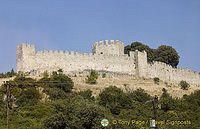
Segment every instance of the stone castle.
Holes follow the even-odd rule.
[[[117,41],[111,40],[106,40],[104,41],[96,42],[92,47],[92,53],[85,53],[83,54],[78,52],[70,51],[72,52],[67,51],[63,52],[62,50],[58,51],[59,50],[51,51],[53,50],[47,51],[48,50],[40,51],[35,52],[35,46],[28,44],[21,44],[17,46],[17,72],[21,72],[36,76],[37,75],[42,75],[43,72],[46,71],[50,73],[59,69],[62,69],[65,74],[84,74],[84,72],[92,69],[98,71],[99,73],[104,72],[114,77],[115,75],[127,77],[127,76],[136,77],[149,78],[153,78],[157,77],[164,81],[170,81],[178,83],[183,80],[188,82],[189,84],[196,85],[200,85],[200,73],[188,69],[180,68],[174,68],[169,65],[165,64],[166,63],[158,62],[148,63],[147,58],[147,54],[145,51],[141,52],[136,50],[137,51],[132,51],[128,54],[124,54],[124,46],[123,42],[116,40]]]

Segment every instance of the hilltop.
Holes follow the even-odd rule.
[[[178,83],[170,82],[166,82],[160,81],[159,84],[156,84],[153,79],[135,78],[130,78],[118,77],[112,78],[108,77],[104,78],[99,77],[97,80],[97,84],[94,85],[88,84],[85,82],[86,77],[69,77],[73,80],[74,84],[74,88],[73,91],[77,91],[76,92],[88,90],[88,89],[92,91],[93,96],[96,96],[107,87],[111,86],[115,86],[122,89],[125,92],[127,92],[135,90],[141,88],[145,90],[146,92],[152,96],[159,95],[157,96],[161,96],[162,94],[162,89],[165,88],[171,96],[175,98],[176,97],[180,98],[185,94],[189,95],[190,94],[196,90],[200,90],[200,87],[198,86],[190,85],[190,88],[187,90],[183,90]],[[4,80],[5,81],[12,80],[15,77],[10,78],[4,78],[0,79],[0,85],[2,85]],[[42,78],[42,77],[31,76],[27,76],[38,80]]]

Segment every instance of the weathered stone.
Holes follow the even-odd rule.
[[[131,51],[129,55],[124,54],[124,44],[120,41],[117,40],[114,44],[114,40],[110,40],[110,45],[107,39],[105,43],[101,40],[99,45],[97,41],[92,47],[92,53],[86,54],[85,52],[84,54],[65,51],[66,52],[55,50],[57,51],[46,51],[42,52],[42,51],[35,52],[35,45],[21,44],[17,46],[17,72],[29,73],[32,75],[41,75],[44,71],[48,71],[50,73],[59,69],[62,69],[65,74],[84,76],[88,74],[87,70],[93,69],[97,71],[101,74],[104,72],[110,77],[129,77],[136,76],[134,77],[152,78],[157,77],[164,81],[170,81],[179,82],[183,80],[188,82],[190,84],[196,85],[200,85],[200,74],[194,71],[182,68],[174,68],[164,63],[159,62],[147,63],[147,54],[145,51],[141,52],[137,50],[135,51]]]

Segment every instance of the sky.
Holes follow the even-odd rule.
[[[21,43],[35,44],[37,50],[65,50],[79,52],[91,52],[91,47],[94,42],[104,40],[120,40],[127,45],[135,41],[139,41],[153,48],[157,48],[161,45],[166,45],[171,46],[176,49],[180,57],[180,62],[178,66],[191,69],[200,72],[200,21],[200,0],[30,0],[0,0],[0,72],[5,72],[10,71],[13,67],[16,71],[16,47]]]

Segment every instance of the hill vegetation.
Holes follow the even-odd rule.
[[[162,45],[157,48],[158,49],[153,49],[148,46],[143,44],[139,42],[132,42],[134,43],[130,43],[132,44],[130,45],[125,46],[124,50],[125,54],[129,54],[129,51],[133,51],[137,50],[141,51],[141,52],[145,50],[147,53],[147,58],[149,62],[156,61],[163,62],[167,64],[172,66],[173,67],[177,67],[177,66],[179,63],[179,58],[180,58],[176,50],[170,46]]]
[[[11,94],[13,97],[11,100],[12,104],[10,118],[11,128],[23,129],[27,128],[36,129],[74,129],[78,128],[83,129],[91,129],[104,128],[101,124],[101,120],[105,118],[109,120],[110,124],[106,128],[129,129],[131,128],[135,129],[146,128],[150,128],[149,121],[154,118],[152,102],[147,102],[154,98],[150,95],[140,88],[136,90],[127,90],[126,92],[115,86],[111,86],[104,89],[95,97],[92,96],[92,91],[90,90],[75,92],[74,90],[74,82],[70,77],[63,74],[61,69],[51,75],[45,73],[43,78],[38,80],[21,75],[16,76],[13,81],[9,81],[0,87],[0,95],[1,99],[7,92],[6,89],[7,83],[12,84],[11,90]],[[161,108],[157,109],[157,121],[159,121],[158,127],[166,129],[194,129],[200,127],[200,114],[198,113],[200,110],[200,89],[189,95],[185,95],[181,98],[173,98],[166,89],[162,89],[162,95],[158,100],[155,106],[161,105]],[[6,128],[6,106],[7,102],[0,99],[0,128]],[[132,122],[132,124],[128,124],[128,120]],[[44,94],[47,96],[44,98]]]
[[[105,119],[105,118],[109,120],[109,124],[106,128],[111,129],[139,129],[143,128],[147,129],[150,128],[150,122],[152,119],[156,119],[158,128],[171,129],[193,129],[200,128],[200,113],[199,115],[200,107],[200,89],[188,95],[184,94],[182,98],[177,98],[168,93],[167,88],[162,88],[161,94],[158,99],[145,91],[143,88],[130,89],[128,82],[123,84],[124,90],[114,85],[110,85],[109,87],[103,87],[103,83],[106,83],[106,74],[102,75],[102,83],[98,82],[99,76],[93,69],[90,75],[83,79],[84,85],[88,85],[93,86],[85,90],[77,90],[77,88],[73,78],[65,75],[61,69],[54,72],[50,75],[45,71],[42,78],[36,79],[20,74],[16,74],[13,69],[9,72],[0,74],[0,78],[16,77],[14,79],[6,82],[0,88],[0,100],[0,128],[6,128],[7,95],[7,86],[10,85],[11,99],[10,112],[10,120],[11,128],[24,129],[78,129],[76,128],[85,129],[101,129],[105,128],[101,124],[101,120]],[[177,68],[179,61],[179,56],[175,49],[170,46],[163,45],[155,49],[150,48],[150,47],[139,42],[133,42],[132,44],[125,47],[125,53],[129,55],[129,51],[133,51],[137,50],[141,51],[145,50],[147,53],[148,62],[157,61],[163,62]],[[191,86],[186,82],[181,80],[179,89],[188,90]],[[152,82],[157,86],[164,82],[155,77]],[[102,87],[99,93],[94,96],[92,88],[98,87]],[[171,85],[165,82],[166,87],[171,87]],[[156,116],[154,112],[156,109]]]

